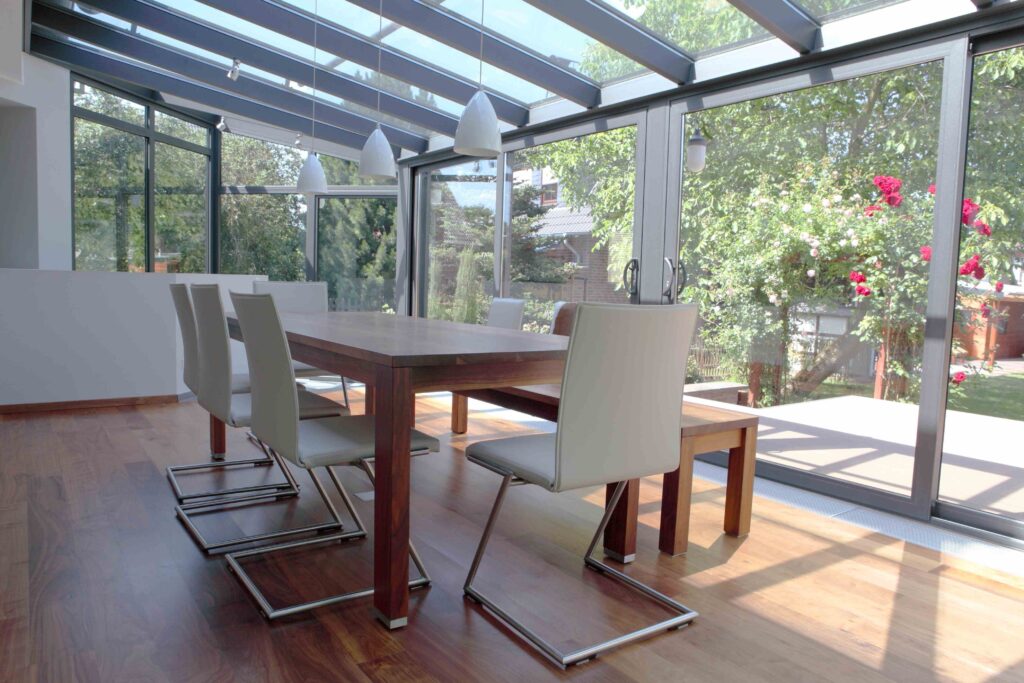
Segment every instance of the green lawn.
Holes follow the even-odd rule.
[[[971,375],[961,386],[962,395],[950,396],[949,405],[951,409],[972,413],[1001,417],[1018,420],[1024,420],[1024,374],[1017,373],[997,376],[979,376]]]

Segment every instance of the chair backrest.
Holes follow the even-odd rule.
[[[563,379],[557,427],[555,492],[631,479],[672,471],[679,467],[681,414],[688,350],[696,326],[697,305],[639,305],[583,303],[577,307]]]
[[[187,285],[180,283],[170,284],[170,289],[176,313],[177,320],[182,339],[184,360],[183,375],[184,382],[188,389],[198,396],[200,372],[196,322],[192,304],[188,291]]]
[[[247,354],[252,398],[251,429],[257,438],[284,457],[299,465],[298,438],[299,406],[294,374],[288,343],[274,300],[270,294],[243,294],[232,292],[231,297],[240,326]]]
[[[571,334],[578,303],[558,302],[556,310],[553,319],[551,333],[556,335],[567,336]]]
[[[226,422],[230,419],[232,371],[229,334],[219,284],[192,284],[190,290],[195,315],[200,369],[198,399],[200,405],[217,418]]]
[[[279,312],[306,313],[328,312],[328,291],[326,282],[287,282],[253,281],[253,292],[259,294],[270,294],[273,298]]]
[[[500,328],[521,330],[523,321],[525,306],[525,300],[505,298],[494,298],[488,314],[487,326]]]

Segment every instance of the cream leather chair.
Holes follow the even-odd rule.
[[[328,288],[326,282],[297,282],[253,281],[253,292],[257,294],[272,294],[278,311],[300,313],[326,313],[329,309]],[[293,366],[297,377],[305,378],[332,375],[332,373],[298,361],[293,361]],[[340,376],[345,408],[349,407],[346,378]]]
[[[250,393],[230,393],[231,363],[230,339],[219,287],[215,284],[201,285],[191,285],[191,296],[195,313],[199,356],[198,398],[200,405],[212,415],[231,427],[248,427],[251,421],[252,397]],[[287,481],[277,484],[266,484],[235,491],[254,494],[240,499],[220,498],[176,506],[176,513],[203,549],[208,552],[219,551],[235,545],[285,536],[308,531],[337,528],[335,524],[274,532],[214,542],[206,540],[192,519],[193,515],[220,511],[246,503],[255,503],[298,495],[299,488],[286,464],[276,459]],[[340,415],[345,409],[339,404],[315,393],[303,391],[298,400],[298,411],[303,419]],[[272,452],[267,452],[268,457],[274,457]],[[266,489],[267,493],[256,493]]]
[[[487,321],[487,326],[518,330],[522,329],[525,306],[525,301],[520,299],[502,298],[496,298],[492,300]]]
[[[374,473],[371,464],[375,453],[375,418],[371,415],[339,416],[299,421],[299,402],[303,392],[297,391],[286,337],[273,300],[269,295],[231,293],[232,299],[244,338],[252,382],[252,430],[271,453],[307,470],[323,500],[340,526],[340,518],[314,469],[322,467],[326,469],[356,524],[357,529],[252,550],[230,553],[226,556],[229,566],[257,602],[264,616],[271,619],[374,594],[372,588],[349,592],[318,600],[286,606],[273,607],[244,569],[241,559],[300,547],[365,537],[366,531],[341,481],[331,467],[342,465],[360,467],[374,483]],[[416,456],[440,450],[437,439],[412,429],[411,438],[411,455]],[[430,580],[415,549],[410,544],[410,554],[421,575],[409,583],[411,588],[428,585]]]
[[[186,284],[175,283],[170,285],[170,289],[182,340],[184,361],[183,378],[186,385],[191,392],[198,397],[200,378],[200,366],[196,324],[191,298]],[[194,492],[187,494],[183,492],[177,479],[177,473],[206,471],[232,467],[273,465],[274,461],[269,456],[253,459],[226,461],[224,453],[211,453],[211,458],[215,462],[176,466],[169,466],[166,472],[178,502],[218,496],[244,494],[268,490],[275,490],[280,487],[273,485],[268,485]],[[248,392],[249,387],[248,373],[232,374],[231,381],[232,393]]]
[[[673,471],[679,467],[681,409],[688,351],[698,313],[695,305],[648,306],[582,303],[577,308],[564,372],[556,433],[529,435],[474,443],[466,449],[467,459],[501,475],[502,482],[464,586],[466,596],[486,607],[562,667],[586,661],[611,648],[690,623],[698,613],[592,557],[628,480]],[[534,484],[555,493],[619,482],[584,557],[585,566],[616,579],[679,614],[668,619],[611,640],[563,654],[472,586],[509,485]]]

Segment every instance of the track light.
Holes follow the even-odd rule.
[[[294,146],[299,149],[303,148],[302,147],[303,136],[301,131],[297,131]]]
[[[215,127],[218,131],[222,132],[226,132],[228,129],[228,127],[224,116],[221,116],[218,122]]]
[[[237,58],[235,58],[230,69],[228,70],[226,74],[229,79],[233,81],[237,81],[239,77],[240,73],[241,61]]]

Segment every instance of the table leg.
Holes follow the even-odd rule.
[[[665,475],[663,481],[662,503],[659,542],[660,550],[670,555],[677,555],[685,553],[687,549],[691,504],[694,454],[691,440],[682,438],[680,448],[680,468]]]
[[[636,553],[639,491],[639,478],[628,481],[604,534],[604,551],[606,555],[620,562],[627,563],[631,562],[635,559]],[[617,484],[607,484],[606,491],[606,503],[612,496]]]
[[[374,606],[376,615],[390,630],[406,626],[408,622],[410,464],[410,435],[414,401],[408,369],[380,366],[376,373],[374,410],[375,416],[375,464],[376,470],[374,536]]]
[[[373,415],[375,410],[375,393],[373,385],[364,385],[364,415]]]
[[[211,414],[210,415],[210,424],[209,428],[210,446],[211,453],[214,459],[223,459],[226,452],[226,425],[223,421]]]
[[[748,534],[750,529],[754,478],[755,474],[757,427],[745,428],[742,443],[739,447],[730,448],[728,466],[724,529],[728,535],[741,536]]]
[[[457,393],[453,393],[452,398],[451,421],[451,431],[456,434],[464,434],[468,429],[468,397]]]

